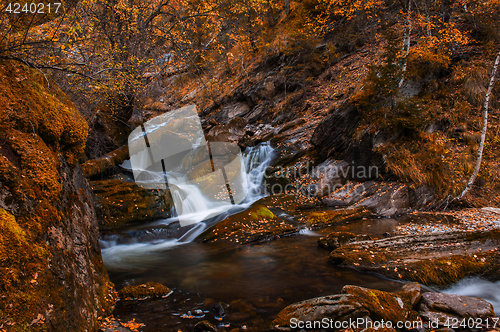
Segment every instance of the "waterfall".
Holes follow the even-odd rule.
[[[270,165],[274,151],[268,142],[267,142],[254,147],[250,147],[245,151],[244,160],[247,174],[248,194],[247,198],[257,200],[265,195],[262,189],[262,181],[264,178],[266,169]]]
[[[173,217],[138,226],[135,230],[129,231],[123,236],[119,234],[103,235],[100,241],[102,250],[102,254],[107,264],[112,264],[128,256],[160,250],[184,243],[190,243],[207,228],[207,221],[212,225],[230,215],[244,210],[257,200],[265,196],[265,191],[262,187],[262,181],[265,175],[266,168],[270,165],[273,155],[273,149],[268,142],[249,148],[244,152],[240,176],[247,180],[242,182],[246,189],[247,195],[241,203],[228,206],[228,202],[211,200],[205,196],[195,184],[186,183],[174,173],[169,174],[171,179],[175,179],[179,181],[169,181],[169,186],[175,186],[176,190],[171,191],[172,197],[181,208],[173,213]],[[163,177],[163,173],[148,172],[149,178],[144,181]],[[189,227],[178,227],[179,217],[189,221]],[[121,167],[128,168],[130,164],[127,160]]]

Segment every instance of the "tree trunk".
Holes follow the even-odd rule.
[[[403,59],[401,71],[402,71],[401,76],[402,74],[401,79],[398,85],[399,88],[401,88],[403,84],[404,80],[405,73],[407,68],[407,57],[409,53],[410,48],[411,34],[411,1],[408,1],[407,10],[407,20],[405,24],[404,33],[403,46],[402,51],[402,55]]]
[[[290,4],[290,0],[286,0],[284,1],[285,7],[286,16],[289,16],[291,11]]]
[[[486,95],[483,110],[483,124],[480,144],[478,150],[476,165],[472,175],[469,180],[467,185],[460,195],[455,199],[460,200],[471,188],[475,181],[480,169],[485,140],[487,129],[488,109],[490,96],[492,92],[494,86],[497,70],[500,60],[500,50],[495,61],[491,75],[490,81]]]

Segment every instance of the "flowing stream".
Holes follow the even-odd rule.
[[[207,228],[230,215],[246,209],[253,203],[264,196],[261,187],[262,180],[273,156],[273,150],[269,143],[247,148],[243,156],[241,171],[241,176],[245,179],[244,184],[248,193],[245,199],[239,204],[232,205],[229,210],[226,204],[211,200],[204,196],[194,184],[178,184],[176,195],[183,195],[181,216],[187,218],[193,222],[190,226],[180,227],[178,221],[180,217],[173,208],[172,214],[174,217],[124,229],[120,232],[111,234],[102,234],[100,241],[103,258],[107,266],[122,265],[129,259],[142,259],[143,256],[155,251],[162,251],[169,248],[191,242]],[[163,177],[163,173],[153,172],[148,172],[149,180],[153,181]],[[123,167],[128,168],[129,164],[125,163]]]
[[[145,301],[119,301],[114,314],[126,321],[133,319],[146,324],[140,331],[192,331],[194,325],[201,320],[208,320],[219,327],[222,332],[235,328],[248,331],[265,331],[279,311],[289,304],[314,297],[338,293],[344,285],[350,284],[389,291],[393,291],[401,287],[400,282],[333,266],[328,263],[328,251],[318,248],[316,240],[332,231],[348,231],[367,234],[379,239],[387,232],[392,232],[395,227],[412,221],[411,217],[392,219],[367,219],[330,227],[317,231],[303,230],[296,235],[269,242],[243,246],[218,243],[206,244],[192,241],[207,228],[230,215],[246,209],[254,202],[263,196],[261,185],[266,169],[273,157],[273,150],[269,144],[263,144],[246,150],[243,156],[243,168],[248,194],[244,201],[221,213],[220,206],[212,202],[188,185],[182,188],[194,196],[194,200],[186,200],[182,212],[204,221],[180,228],[178,216],[141,225],[122,229],[112,233],[102,234],[100,242],[104,261],[112,280],[118,289],[131,284],[140,284],[151,281],[164,284],[174,291],[167,298]],[[444,292],[481,297],[496,305],[497,311],[500,305],[500,284],[467,278]],[[218,302],[228,306],[223,321],[217,321],[211,309]],[[207,215],[213,216],[205,220]]]

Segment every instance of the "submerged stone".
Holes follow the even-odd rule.
[[[129,285],[118,291],[118,295],[123,299],[127,300],[128,299],[133,300],[142,299],[140,300],[148,299],[166,297],[171,293],[171,289],[161,284],[152,282],[147,282],[149,283],[138,285]]]

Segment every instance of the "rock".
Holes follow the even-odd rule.
[[[356,170],[361,167],[367,170],[371,167],[376,167],[381,171],[384,164],[382,156],[374,151],[374,144],[375,138],[367,134],[358,139],[353,139],[354,132],[360,120],[361,116],[356,106],[351,104],[347,104],[339,107],[321,121],[314,131],[310,141],[318,150],[319,155],[325,158],[332,158],[340,160],[345,160],[349,165],[354,166]],[[357,170],[352,177],[351,171],[347,176],[350,179],[357,179]],[[364,182],[368,179],[363,178]],[[371,174],[375,177],[374,173]]]
[[[391,327],[392,328],[385,327],[379,326],[381,327],[372,327],[361,330],[361,332],[396,332],[398,331],[393,328]]]
[[[232,118],[227,124],[221,125],[217,125],[211,128],[209,132],[206,137],[207,140],[211,142],[237,142],[241,140],[245,136],[246,132],[245,127],[247,123],[246,119],[240,118]]]
[[[97,200],[97,210],[100,228],[106,230],[117,228],[126,225],[135,224],[159,219],[168,217],[172,204],[172,200],[169,191],[152,189],[145,189],[138,186],[134,183],[117,180],[106,180],[102,181],[91,181],[91,185]]]
[[[5,329],[31,331],[96,331],[99,325],[98,316],[108,316],[115,301],[115,295],[102,260],[98,240],[99,235],[92,191],[78,164],[79,157],[83,154],[88,130],[85,120],[74,106],[53,81],[48,89],[45,77],[39,72],[12,61],[0,61],[0,84],[2,92],[0,96],[0,188],[0,285],[1,292],[0,309],[0,325]]]
[[[492,304],[479,298],[452,294],[436,293],[423,293],[419,309],[419,314],[425,321],[430,322],[438,321],[440,326],[444,326],[448,321],[448,324],[452,324],[451,320],[455,318],[459,320],[459,322],[464,318],[480,318],[484,319],[490,317],[495,317],[494,309]]]
[[[369,313],[356,299],[352,294],[338,294],[336,295],[324,296],[303,301],[290,305],[283,309],[271,323],[271,327],[290,327],[292,322],[297,320],[304,321],[320,321],[324,318],[333,319],[334,321],[355,320],[369,315]]]
[[[497,271],[500,267],[500,255],[496,249],[500,244],[500,230],[496,229],[488,232],[481,231],[466,233],[458,232],[443,234],[431,234],[396,236],[374,241],[350,242],[332,251],[329,259],[333,264],[353,267],[359,270],[379,273],[391,278],[416,281],[426,285],[447,285],[455,282],[469,275],[475,274],[497,278]]]
[[[318,245],[324,248],[333,250],[338,248],[343,245],[350,242],[361,241],[372,240],[372,238],[366,235],[357,235],[353,233],[347,232],[333,232],[324,237],[320,238],[318,241]]]
[[[500,214],[500,210],[499,208],[489,207],[485,207],[480,210],[482,210],[488,212],[494,213],[496,214]]]
[[[418,283],[413,283],[403,288],[400,292],[392,293],[361,287],[348,285],[343,287],[341,293],[345,294],[349,294],[353,296],[355,301],[365,308],[369,313],[370,318],[375,321],[391,321],[394,325],[399,321],[405,321],[408,317],[408,315],[420,298],[420,287]]]
[[[152,282],[147,282],[149,283],[138,285],[130,285],[125,287],[118,291],[120,298],[127,300],[135,300],[142,299],[140,300],[148,299],[159,298],[168,296],[172,291],[167,287],[161,284]]]
[[[216,327],[208,321],[206,320],[205,320],[198,322],[194,327],[193,332],[216,332],[218,331]]]
[[[124,145],[124,146],[109,153],[102,157],[90,160],[81,165],[84,173],[86,177],[90,178],[94,176],[99,175],[103,173],[112,169],[115,165],[123,163],[128,157],[129,159],[128,145]]]
[[[216,303],[212,309],[213,313],[214,312],[216,320],[217,319],[222,319],[226,314],[224,309],[221,303]]]
[[[306,218],[308,222],[311,226],[324,226],[334,224],[340,224],[344,222],[363,218],[371,215],[370,211],[362,207],[357,208],[353,208],[334,210],[329,210],[309,213]]]
[[[424,207],[434,199],[433,192],[430,188],[422,186],[415,189],[407,184],[403,184],[395,182],[385,182],[368,181],[364,182],[349,182],[328,195],[321,200],[328,206],[343,206],[347,205],[355,207],[364,207],[370,210],[375,214],[382,216],[392,216],[410,212],[410,211]]]
[[[245,243],[273,239],[282,235],[297,232],[299,228],[295,225],[291,225],[284,220],[279,218],[264,205],[256,204],[249,209],[231,216],[218,223],[211,228],[200,235],[198,239],[204,242],[214,242],[218,241],[240,243]]]

